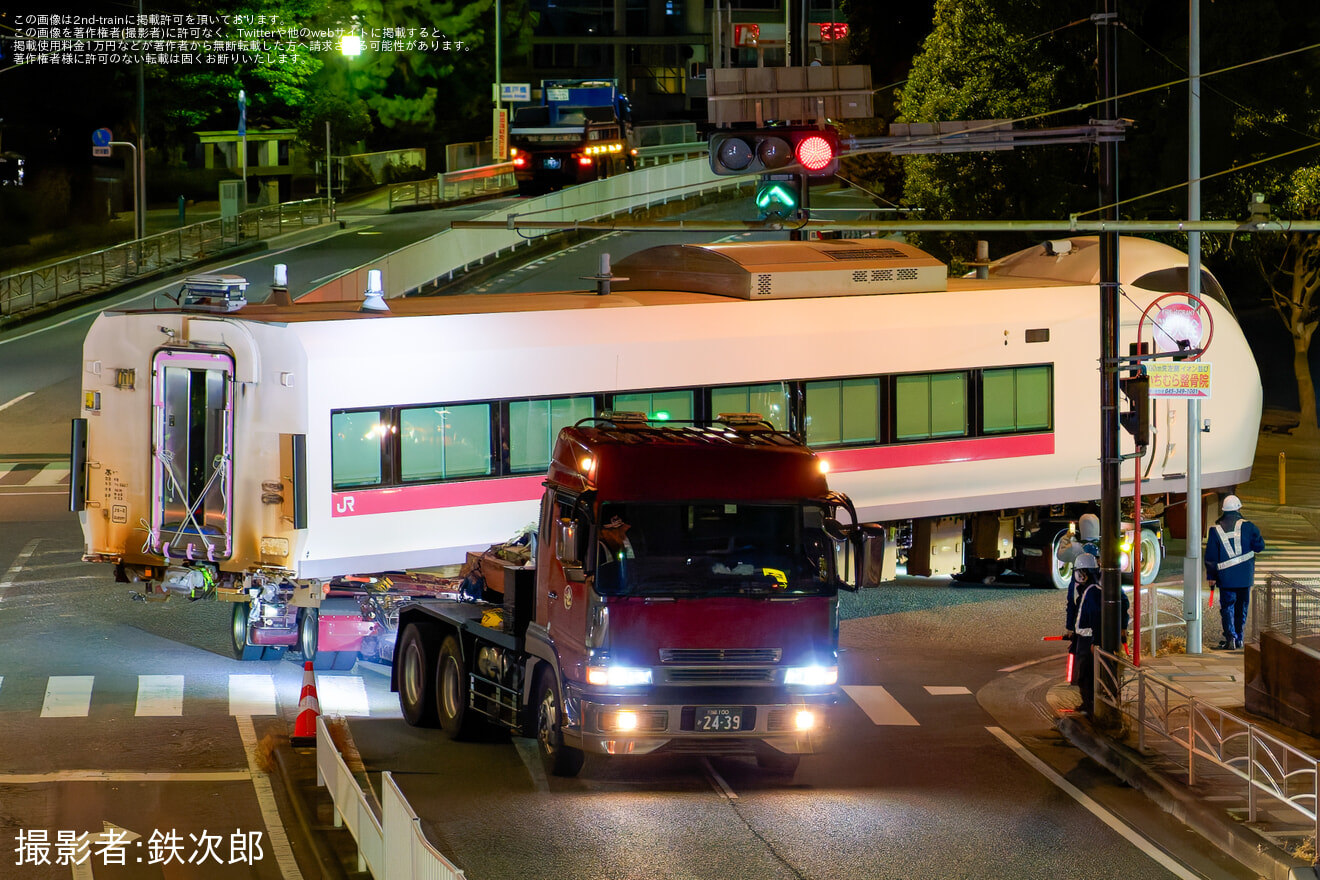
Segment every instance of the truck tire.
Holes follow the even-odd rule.
[[[585,757],[583,751],[564,745],[562,726],[562,700],[560,696],[554,671],[548,668],[543,671],[538,680],[537,697],[537,735],[538,749],[546,774],[563,777],[575,777],[582,768]]]
[[[250,602],[234,602],[231,614],[231,652],[235,659],[246,661],[262,660],[263,650],[261,646],[249,644],[249,624]]]
[[[1142,528],[1140,531],[1141,569],[1140,585],[1146,586],[1154,582],[1158,575],[1163,562],[1163,554],[1160,541],[1154,530],[1149,528]],[[1131,581],[1130,577],[1125,577],[1124,581]]]
[[[301,608],[298,612],[298,648],[305,661],[315,661],[317,656],[319,633],[319,614],[316,608]]]
[[[469,673],[466,667],[457,638],[451,635],[444,639],[440,651],[436,681],[436,701],[440,727],[451,739],[459,741],[477,738],[483,732],[486,726],[481,716],[470,709],[469,702]]]
[[[436,658],[434,653],[436,641],[435,627],[422,623],[413,623],[406,626],[400,638],[399,648],[398,691],[402,714],[409,725],[416,727],[435,727],[439,723],[435,699],[436,689],[435,684]]]

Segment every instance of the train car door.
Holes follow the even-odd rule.
[[[157,353],[154,360],[151,536],[157,551],[168,558],[217,561],[232,554],[233,482],[233,359],[227,353],[165,350]]]

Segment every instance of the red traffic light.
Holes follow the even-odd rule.
[[[797,142],[795,154],[798,162],[809,173],[822,171],[832,164],[835,157],[834,145],[826,138],[820,135],[810,135]]]
[[[830,129],[785,126],[764,129],[716,132],[711,134],[709,141],[709,162],[714,174],[727,175],[789,170],[791,165],[798,165],[806,175],[816,177],[832,176],[838,169],[839,137]]]

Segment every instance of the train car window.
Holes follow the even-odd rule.
[[[510,401],[508,405],[509,470],[516,473],[531,472],[544,472],[548,467],[554,444],[560,430],[594,414],[596,400],[590,396],[541,400]]]
[[[1185,292],[1188,288],[1188,266],[1183,265],[1159,270],[1145,274],[1132,282],[1133,286],[1160,293]],[[1232,315],[1233,309],[1224,290],[1213,275],[1203,268],[1201,272],[1201,294],[1217,301]]]
[[[987,433],[1019,432],[1050,429],[1051,423],[1052,380],[1050,365],[984,370],[982,377],[982,430]]]
[[[895,439],[905,441],[967,435],[967,374],[962,372],[906,375],[896,377],[895,392]]]
[[[789,383],[778,382],[765,384],[720,387],[711,389],[711,414],[757,412],[778,430],[787,431],[791,400]]]
[[[805,439],[810,446],[823,446],[878,442],[880,437],[879,422],[879,394],[880,380],[876,377],[819,381],[806,383]]]
[[[670,390],[612,395],[608,408],[618,412],[645,412],[651,420],[690,420],[694,419],[693,406],[693,392],[689,390]]]
[[[492,466],[490,404],[430,406],[400,410],[400,476],[403,481],[416,481],[490,475]]]
[[[332,481],[335,490],[381,485],[383,476],[383,443],[392,431],[387,414],[379,410],[364,411],[332,413]]]

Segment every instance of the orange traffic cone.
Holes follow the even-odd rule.
[[[305,661],[303,683],[300,698],[298,715],[295,724],[294,732],[290,739],[291,745],[298,747],[316,746],[316,719],[320,714],[319,701],[317,695],[312,661]]]

